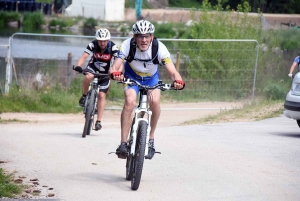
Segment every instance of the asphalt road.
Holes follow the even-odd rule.
[[[101,200],[165,200],[169,201],[184,200],[204,200],[239,201],[243,200],[264,201],[298,201],[300,197],[300,130],[295,121],[282,116],[256,122],[242,122],[187,126],[162,126],[157,129],[155,140],[156,150],[161,151],[162,155],[156,154],[153,159],[145,161],[141,184],[137,191],[131,191],[129,181],[125,180],[125,160],[118,159],[116,155],[107,153],[115,151],[119,143],[119,126],[117,121],[113,126],[109,126],[98,132],[93,131],[91,135],[84,139],[81,137],[82,123],[53,124],[49,123],[24,123],[0,124],[0,161],[7,161],[0,166],[10,171],[17,170],[17,174],[28,178],[39,178],[39,188],[52,187],[55,194],[54,199],[70,201]],[[44,190],[44,194],[50,193]]]

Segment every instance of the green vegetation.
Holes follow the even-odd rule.
[[[40,28],[42,24],[45,24],[44,15],[40,12],[26,12],[24,13],[23,14],[23,27],[27,28],[31,28],[38,29]]]
[[[199,1],[195,0],[169,0],[169,7],[187,8],[194,8],[198,9],[201,8],[201,3]]]
[[[16,196],[14,195],[19,195],[22,191],[23,188],[22,185],[18,185],[14,183],[14,179],[13,174],[7,174],[1,167],[0,170],[0,198],[13,198]]]
[[[297,29],[293,28],[292,29],[286,30],[282,30],[278,31],[279,43],[280,48],[283,50],[294,50],[294,49],[298,50],[300,46],[300,36],[298,28]]]
[[[14,119],[2,120],[0,115],[0,123],[3,123],[4,124],[4,123],[10,123],[10,122],[28,122],[28,121],[23,121],[23,120],[16,119],[14,118]],[[1,114],[0,114],[1,115]]]
[[[82,108],[78,106],[78,100],[81,95],[82,81],[82,77],[72,80],[70,88],[65,88],[58,85],[43,87],[35,89],[37,90],[19,89],[16,87],[12,87],[9,94],[6,96],[0,96],[0,114],[4,112],[31,112],[62,113],[77,113],[82,112]],[[117,85],[117,83],[113,82],[110,88],[110,90],[107,96],[107,105],[121,105],[123,97],[123,89],[121,85]],[[1,117],[0,122],[1,124]]]
[[[175,38],[176,36],[176,32],[174,28],[174,27],[178,27],[176,28],[179,29],[179,27],[177,23],[167,23],[159,24],[155,22],[153,22],[153,23],[155,27],[155,36],[158,38]]]
[[[228,122],[241,121],[255,121],[262,120],[268,118],[278,117],[283,111],[283,102],[280,100],[272,101],[274,100],[260,100],[250,104],[246,104],[241,107],[242,108],[234,108],[230,110],[223,110],[219,113],[215,115],[211,115],[207,117],[193,120],[182,123],[181,125],[207,124],[216,123]]]
[[[253,42],[246,42],[214,43],[196,42],[185,42],[173,44],[176,48],[184,50],[184,60],[186,64],[187,80],[191,79],[196,80],[193,84],[189,83],[190,90],[196,90],[200,85],[202,93],[198,94],[198,98],[202,99],[207,97],[211,98],[212,93],[216,92],[222,96],[230,96],[234,98],[244,98],[250,95],[252,84],[248,79],[253,77],[253,68],[256,55],[255,49],[257,44]],[[259,15],[256,17],[251,17],[247,15],[250,8],[247,2],[240,6],[237,14],[230,11],[224,12],[220,4],[213,6],[206,0],[202,3],[201,20],[197,20],[195,11],[192,11],[193,19],[193,23],[182,37],[192,39],[255,39],[259,41],[262,33],[261,24],[259,20]],[[215,80],[222,80],[216,83]],[[210,11],[215,9],[215,13]],[[237,19],[232,20],[233,16]]]
[[[89,18],[85,19],[84,23],[84,27],[87,28],[95,29],[93,28],[98,25],[98,21],[96,19],[92,18]]]
[[[52,4],[53,2],[53,0],[34,0],[37,2],[45,3]]]
[[[22,15],[18,12],[10,12],[0,11],[0,29],[2,29],[6,27],[7,23],[12,22],[16,22],[14,21],[18,22],[18,25],[20,25],[20,23]]]

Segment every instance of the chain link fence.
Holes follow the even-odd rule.
[[[179,91],[175,94],[178,99],[182,99],[189,98],[195,100],[208,100],[212,99],[220,101],[226,101],[229,99],[253,99],[255,86],[257,62],[259,44],[254,40],[200,40],[195,39],[191,40],[187,39],[160,39],[167,47],[171,54],[171,59],[182,76],[186,84],[185,90]],[[70,87],[70,83],[79,76],[72,70],[72,66],[76,64],[89,42],[93,40],[94,36],[63,35],[15,33],[11,38],[11,54],[12,72],[10,75],[11,80],[9,83],[13,81],[23,90],[38,90],[42,88],[62,87],[66,88]],[[172,82],[163,66],[159,66],[160,78],[165,82]],[[112,37],[113,41],[119,46],[126,37]],[[1,65],[1,72],[3,72],[3,65]],[[0,82],[3,86],[3,77]],[[170,93],[165,91],[166,96]],[[2,78],[4,73],[0,73]]]

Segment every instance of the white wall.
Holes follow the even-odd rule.
[[[68,6],[65,11],[65,15],[68,16],[81,16],[86,18],[91,17],[95,18],[96,19],[107,21],[125,21],[124,14],[125,0],[77,0],[73,0],[71,5]]]
[[[124,17],[125,9],[125,0],[106,0],[105,11],[105,20],[108,21],[125,21],[125,15]]]

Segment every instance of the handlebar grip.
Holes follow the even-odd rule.
[[[78,72],[81,73],[83,73],[83,68],[82,70],[81,66],[76,66],[75,69],[73,65],[73,69]]]

